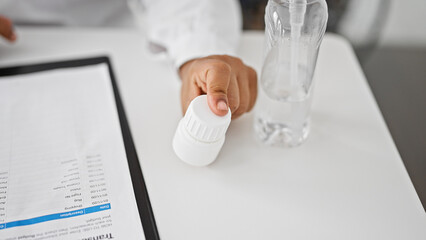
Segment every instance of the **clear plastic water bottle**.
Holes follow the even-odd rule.
[[[257,134],[261,141],[269,145],[291,147],[300,145],[307,137],[309,132],[309,118],[313,87],[313,77],[320,45],[326,29],[328,14],[325,0],[269,0],[265,12],[265,43],[264,62],[259,83],[259,95],[256,107],[255,128]]]

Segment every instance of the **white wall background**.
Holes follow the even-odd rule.
[[[401,46],[426,47],[426,0],[393,0],[389,12],[388,18],[383,30],[381,37],[381,46]]]

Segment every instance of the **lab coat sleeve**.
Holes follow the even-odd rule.
[[[242,26],[240,6],[238,0],[145,0],[146,16],[148,35],[150,41],[166,48],[168,54],[177,68],[187,61],[196,58],[216,54],[223,54],[234,55],[241,33]]]

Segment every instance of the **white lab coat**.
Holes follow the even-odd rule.
[[[103,0],[0,0],[0,14],[10,18],[16,25],[49,25],[72,26],[87,26],[130,27],[135,26],[135,2],[141,3],[143,9],[148,38],[153,42],[164,47],[177,67],[190,59],[215,54],[234,54],[241,31],[241,13],[237,0],[139,0]]]

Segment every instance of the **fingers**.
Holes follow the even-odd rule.
[[[228,90],[231,90],[232,95],[230,95],[232,101],[234,101],[238,96],[235,89],[237,87],[233,82],[232,88],[228,88],[230,84],[232,78],[233,78],[230,65],[224,62],[216,61],[209,61],[205,64],[209,64],[206,73],[205,78],[207,98],[210,109],[217,115],[222,116],[226,115],[228,111]]]
[[[0,17],[0,35],[11,42],[13,42],[16,40],[16,36],[14,32],[12,22],[8,18],[1,16]]]
[[[232,114],[232,118],[234,118],[234,115],[236,112],[240,107],[241,96],[240,93],[240,87],[237,80],[237,78],[234,74],[234,76],[232,76],[229,84],[227,97],[229,102],[228,104]]]
[[[250,93],[247,74],[244,71],[243,73],[239,75],[237,80],[239,89],[239,104],[237,109],[233,112],[232,117],[233,119],[237,118],[243,114],[244,113],[248,111],[248,109],[250,101]]]
[[[238,78],[238,83],[240,100],[238,108],[233,114],[232,117],[233,119],[237,118],[243,114],[250,111],[254,106],[257,96],[257,75],[254,69],[250,67],[246,66],[246,68]]]
[[[237,118],[246,112],[250,111],[253,107],[255,103],[257,95],[257,76],[254,69],[246,65],[239,59],[234,57],[223,55],[215,55],[207,57],[191,60],[181,66],[179,73],[182,80],[181,100],[183,114],[192,100],[196,97],[202,94],[207,94],[207,98],[209,107],[217,116],[225,116],[228,112],[228,108],[231,110],[233,119]]]
[[[184,83],[183,82],[183,87],[181,89],[181,100],[182,112],[183,116],[185,114],[188,107],[192,100],[203,93],[200,88],[199,88],[195,82],[186,82],[188,83]],[[184,85],[188,85],[186,86],[184,86]]]
[[[251,67],[247,67],[247,72],[249,91],[249,96],[250,94],[249,102],[248,106],[247,111],[248,112],[252,110],[255,104],[257,97],[257,93],[258,91],[257,86],[258,88],[257,81],[257,74],[255,70]]]

